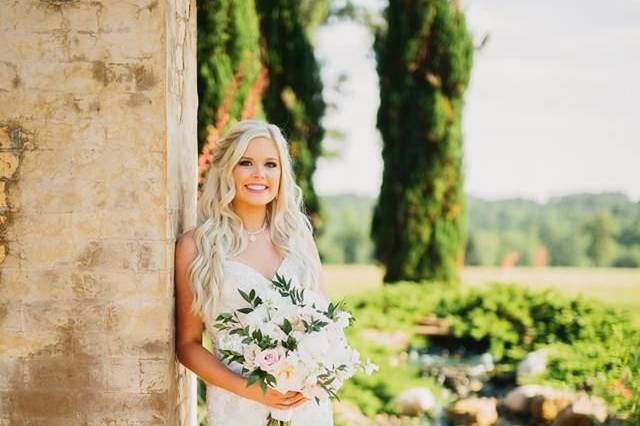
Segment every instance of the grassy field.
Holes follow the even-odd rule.
[[[604,268],[539,268],[517,267],[508,269],[479,267],[465,267],[461,273],[463,285],[479,286],[491,282],[504,282],[517,283],[533,289],[553,288],[569,295],[581,294],[585,297],[598,300],[618,309],[629,310],[640,325],[640,269]],[[380,287],[382,283],[383,269],[373,265],[324,265],[324,284],[331,296],[337,298]]]

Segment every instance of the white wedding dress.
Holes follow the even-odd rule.
[[[247,399],[218,387],[208,384],[206,388],[207,414],[208,426],[266,426],[270,408],[252,400]],[[270,285],[270,281],[259,272],[249,265],[239,261],[227,259],[223,262],[224,283],[220,299],[218,303],[218,312],[229,312],[246,306],[246,302],[238,292],[239,288],[247,292],[260,286]],[[319,406],[313,399],[294,409],[291,422],[291,426],[333,426],[333,415],[330,401],[322,401]],[[298,284],[302,273],[300,261],[295,256],[290,254],[283,259],[276,272],[292,280],[293,284]],[[220,354],[216,351],[218,331],[213,324],[205,323],[205,327],[212,339],[216,356],[220,359]],[[241,369],[233,364],[228,367],[239,373]]]

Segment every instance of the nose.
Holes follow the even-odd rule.
[[[253,168],[252,172],[252,176],[257,177],[263,177],[265,176],[265,172],[263,166],[256,164]]]

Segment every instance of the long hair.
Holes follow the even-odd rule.
[[[259,137],[268,138],[275,142],[280,157],[281,175],[277,196],[267,205],[266,220],[269,227],[272,241],[285,255],[297,257],[302,264],[304,270],[300,283],[304,288],[318,289],[320,278],[320,261],[312,245],[312,226],[304,211],[301,187],[296,184],[287,142],[277,126],[258,120],[243,120],[234,125],[217,143],[212,153],[212,162],[197,205],[197,225],[193,234],[197,249],[197,255],[189,267],[189,276],[194,295],[192,310],[201,314],[204,320],[215,320],[217,307],[224,281],[223,262],[226,257],[236,256],[246,248],[248,243],[241,218],[230,206],[236,195],[233,171],[252,139]]]

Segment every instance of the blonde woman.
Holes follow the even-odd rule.
[[[320,290],[320,261],[309,222],[303,211],[301,188],[295,183],[287,143],[277,126],[257,120],[246,120],[238,123],[216,144],[212,162],[198,205],[197,227],[181,236],[177,244],[175,257],[176,285],[176,351],[180,362],[201,377],[207,385],[208,425],[213,426],[265,426],[271,408],[285,409],[293,408],[292,426],[324,426],[333,424],[330,403],[309,401],[297,392],[280,393],[270,388],[265,395],[258,385],[247,386],[247,379],[202,346],[201,336],[205,327],[216,344],[216,329],[212,326],[218,313],[238,309],[243,302],[237,291],[238,285],[259,286],[269,285],[276,273],[286,276],[302,287]]]

